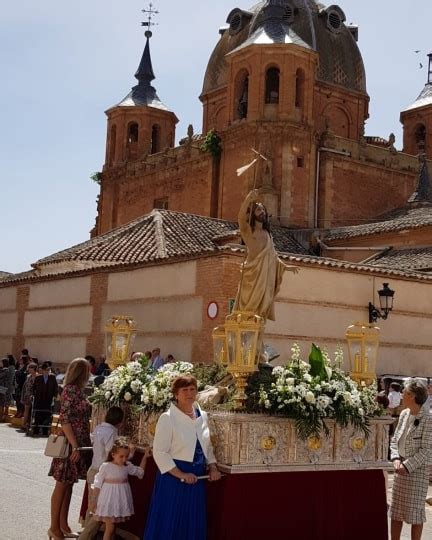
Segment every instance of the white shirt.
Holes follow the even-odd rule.
[[[401,401],[401,393],[393,390],[388,393],[389,404],[388,408],[392,409],[397,407],[400,405]]]
[[[109,423],[103,422],[96,427],[92,434],[93,446],[93,458],[91,466],[92,469],[99,470],[100,466],[105,462],[113,446],[114,441],[118,435],[118,431],[116,427]]]
[[[169,410],[161,415],[157,423],[153,446],[153,457],[162,475],[177,466],[173,459],[191,462],[193,461],[197,439],[199,440],[202,449],[208,463],[216,463],[210,438],[207,413],[201,410],[196,402],[193,407],[200,410],[201,416],[193,419],[179,410],[176,405],[172,404]]]

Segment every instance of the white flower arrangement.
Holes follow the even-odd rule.
[[[328,428],[325,423],[324,419],[333,419],[343,426],[351,424],[367,433],[368,418],[382,414],[382,409],[376,401],[377,389],[376,385],[366,386],[359,385],[342,371],[341,367],[343,358],[342,350],[338,349],[332,363],[326,352],[313,345],[308,364],[302,360],[299,346],[295,344],[292,349],[292,360],[285,366],[274,367],[270,384],[260,386],[259,392],[259,404],[264,412],[283,415],[295,419],[299,437],[306,438],[312,435],[319,435],[321,431],[328,433]]]
[[[94,392],[91,399],[93,403],[108,407],[114,405],[121,405],[125,403],[131,405],[139,406],[139,408],[148,412],[166,410],[172,400],[171,385],[174,379],[179,375],[192,374],[194,366],[188,362],[178,362],[166,364],[157,371],[153,370],[145,360],[139,360],[119,367],[111,373],[99,387]]]

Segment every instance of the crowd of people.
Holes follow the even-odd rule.
[[[23,427],[28,429],[33,412],[33,423],[40,429],[40,433],[47,436],[51,425],[52,403],[58,394],[58,386],[56,377],[51,361],[39,362],[38,358],[32,358],[27,349],[23,349],[17,362],[11,353],[2,359],[2,367],[0,371],[0,423],[8,420],[10,407],[15,404],[16,410],[15,417],[23,419]]]
[[[128,520],[134,513],[133,495],[128,482],[129,474],[143,478],[150,449],[146,449],[138,466],[130,464],[136,448],[118,434],[125,413],[118,406],[108,409],[104,422],[96,427],[90,437],[91,406],[85,389],[91,376],[103,377],[109,374],[109,367],[103,358],[98,362],[91,356],[74,359],[68,367],[62,383],[59,420],[61,429],[69,444],[69,456],[65,459],[53,458],[49,473],[56,481],[51,500],[51,521],[48,535],[51,540],[67,538],[93,539],[104,524],[104,540],[113,539],[117,523]],[[157,421],[153,447],[153,456],[158,469],[143,540],[204,540],[206,536],[205,485],[200,478],[217,481],[220,477],[210,438],[207,415],[196,402],[197,382],[193,376],[179,376],[173,383],[172,391],[174,398],[170,407]],[[391,540],[400,540],[403,522],[411,524],[411,540],[420,540],[425,520],[425,505],[432,464],[432,386],[417,377],[401,383],[390,379],[382,380],[378,399],[394,419],[389,455],[394,467],[394,479],[389,513],[391,522]],[[32,406],[35,425],[41,427],[42,434],[47,435],[51,424],[51,405],[60,390],[50,362],[39,363],[24,349],[18,363],[10,355],[3,359],[0,374],[0,413],[3,418],[14,399],[18,416],[28,423]],[[67,519],[73,486],[80,478],[88,481],[89,503],[83,529],[80,534],[72,532]],[[164,360],[158,347],[145,353],[137,352],[131,354],[129,362],[145,357],[155,371],[175,359],[171,354]]]

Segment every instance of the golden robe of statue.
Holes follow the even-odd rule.
[[[298,268],[294,266],[287,266],[278,258],[270,231],[269,221],[266,209],[262,204],[257,202],[259,195],[258,190],[253,190],[248,195],[241,206],[238,219],[241,234],[247,249],[247,257],[241,268],[242,275],[233,310],[249,311],[266,319],[275,320],[274,305],[274,300],[279,291],[284,271],[298,272]]]

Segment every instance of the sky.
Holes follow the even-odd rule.
[[[149,5],[142,0],[16,0],[3,3],[0,19],[0,195],[3,228],[0,237],[0,270],[11,272],[25,271],[37,260],[88,239],[95,220],[98,187],[90,178],[91,174],[102,169],[105,154],[106,118],[104,111],[122,99],[136,82],[133,76],[139,63],[144,45],[141,10]],[[347,23],[359,24],[359,45],[365,63],[368,92],[372,101],[365,134],[386,137],[393,131],[396,135],[396,147],[402,148],[399,112],[413,102],[426,82],[427,53],[432,51],[432,43],[428,39],[432,8],[432,2],[421,2],[362,0],[341,0],[337,3],[346,13]],[[198,100],[208,59],[219,38],[218,29],[225,23],[228,13],[235,7],[246,9],[253,4],[253,0],[152,0],[159,12],[151,44],[153,66],[156,76],[154,83],[160,98],[180,119],[177,129],[177,140],[185,135],[188,124],[193,123],[196,133],[201,132],[202,108]]]

